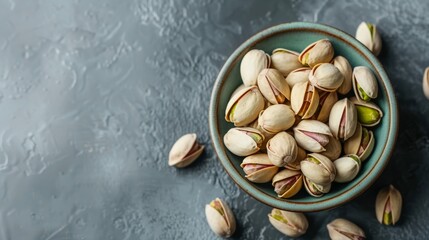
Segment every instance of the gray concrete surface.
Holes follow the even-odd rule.
[[[427,183],[429,144],[429,102],[424,99],[421,89],[422,70],[429,64],[429,2],[420,0],[286,1],[145,0],[141,1],[85,0],[65,1],[52,0],[34,1],[0,0],[0,240],[131,239],[215,239],[205,220],[203,206],[215,197],[224,198],[231,206],[238,220],[238,229],[234,239],[278,239],[285,238],[269,225],[266,216],[270,209],[249,197],[231,181],[217,160],[210,143],[207,114],[211,89],[220,68],[230,53],[249,36],[269,26],[290,21],[305,21],[325,23],[352,33],[362,20],[373,22],[379,26],[384,45],[380,60],[384,63],[397,95],[400,111],[400,131],[396,149],[390,165],[379,181],[365,194],[350,204],[325,212],[308,214],[310,229],[304,237],[308,239],[327,239],[325,224],[337,217],[345,217],[362,226],[370,239],[428,239],[429,190]],[[375,194],[380,187],[392,182],[402,191],[404,199],[403,216],[396,227],[383,227],[376,222],[374,211]],[[202,157],[189,168],[180,170],[167,167],[168,150],[177,138],[188,132],[196,132],[207,148]]]

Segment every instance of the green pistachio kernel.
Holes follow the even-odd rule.
[[[287,224],[289,222],[282,216],[280,211],[276,210],[274,214],[272,216],[273,218],[283,223]]]
[[[220,202],[216,200],[213,200],[210,204],[210,206],[214,208],[217,212],[218,211],[223,217],[225,214]]]
[[[234,114],[237,106],[237,103],[235,103],[231,109],[229,113],[229,118],[231,122],[233,119]]]
[[[320,164],[320,161],[313,157],[309,156],[308,155],[307,160],[316,164]]]
[[[368,125],[369,124],[373,124],[377,122],[380,118],[380,113],[375,109],[365,106],[356,106],[358,118],[358,120],[360,123]]]
[[[252,138],[256,143],[261,143],[263,140],[261,135],[257,133],[250,132],[246,132],[246,134]]]
[[[390,212],[387,213],[386,211],[383,216],[383,223],[386,225],[391,225],[392,223],[392,213]]]
[[[362,100],[366,101],[370,101],[371,99],[359,85],[356,86],[358,86],[359,94]]]

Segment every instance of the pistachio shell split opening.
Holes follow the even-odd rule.
[[[236,227],[236,222],[233,213],[227,204],[222,200],[217,198],[205,206],[205,212],[207,221],[210,227],[215,234],[221,237],[226,238],[232,236],[235,231]]]
[[[329,158],[330,159],[336,159],[340,157],[342,151],[342,147],[341,142],[337,139],[333,137],[329,137],[329,142],[325,147],[326,150],[320,153],[323,155]]]
[[[343,183],[348,182],[352,180],[356,177],[360,170],[361,166],[361,161],[357,155],[351,154],[337,159],[333,161],[334,164],[336,169],[336,173],[335,182]]]
[[[351,101],[345,98],[335,103],[331,110],[329,120],[329,127],[334,137],[338,139],[346,140],[350,138],[354,133],[356,129],[357,121],[357,111],[355,105]]]
[[[326,150],[325,147],[329,142],[329,137],[332,137],[331,131],[327,125],[319,121],[315,120],[302,120],[294,129],[294,135],[295,139],[299,146],[308,151],[313,152],[322,152]]]
[[[205,147],[197,142],[197,137],[195,133],[190,133],[180,137],[172,147],[169,154],[169,163],[168,161],[169,166],[173,166],[178,168],[182,168],[187,166],[194,162],[202,153]]]
[[[342,56],[338,56],[334,58],[332,62],[334,66],[338,68],[338,69],[342,74],[344,78],[344,80],[340,87],[337,90],[339,94],[345,95],[351,90],[352,86],[352,68],[350,64],[347,59]]]
[[[279,168],[277,166],[273,165],[269,158],[267,154],[259,153],[261,154],[257,154],[251,155],[245,158],[244,159],[240,166],[242,167],[244,172],[246,173],[246,177],[249,181],[257,183],[263,183],[270,182],[275,174],[276,174]]]
[[[334,165],[330,159],[320,154],[316,153],[307,154],[307,158],[301,162],[301,170],[304,176],[309,180],[317,184],[321,185],[325,185],[329,184],[334,181],[336,174],[336,170]]]
[[[282,48],[278,48],[274,50],[273,51],[271,57],[272,65],[275,69],[279,70],[282,74],[282,75],[286,77],[290,72],[296,69],[303,67],[301,63],[300,63],[298,59],[299,53],[286,49]]]
[[[244,126],[254,121],[258,116],[259,112],[263,110],[265,105],[264,98],[259,90],[255,85],[250,87],[246,87],[233,94],[227,105],[225,113],[225,120],[228,122],[232,122],[236,126]]]
[[[317,109],[319,105],[319,96],[317,90],[308,82],[296,83],[292,89],[291,98],[291,106],[294,112],[303,119],[307,119],[313,116]]]
[[[395,225],[399,219],[401,214],[402,206],[402,198],[401,193],[392,185],[390,185],[380,190],[376,198],[375,208],[377,220],[382,224],[387,225]]]
[[[354,97],[350,99],[354,104],[356,108],[358,121],[362,126],[371,127],[376,125],[379,124],[383,116],[383,112],[382,111],[375,103],[371,102],[363,102],[356,100],[358,99]]]
[[[372,71],[372,70],[367,67],[363,66],[354,67],[352,79],[353,87],[355,95],[359,101],[363,101],[367,102],[378,97],[378,88],[377,81]]]
[[[272,185],[274,186],[274,190],[278,195],[278,197],[283,198],[289,198],[297,194],[301,188],[302,186],[302,175],[300,171],[295,171],[287,169],[284,169],[277,173],[274,177],[272,181]]]
[[[364,232],[360,227],[346,219],[338,218],[327,224],[327,227],[331,240],[348,240],[346,239],[355,240],[362,240],[366,239],[365,233]]]
[[[311,44],[304,49],[299,56],[299,60],[303,65],[307,65],[311,67],[313,67],[318,64],[321,63],[329,63],[332,59],[334,55],[334,50],[330,41],[326,39],[322,39]]]
[[[337,67],[330,63],[322,63],[313,67],[312,71],[310,72],[309,79],[312,85],[319,89],[324,90],[322,91],[332,92],[337,90],[342,84],[344,80],[344,77]]]
[[[331,183],[330,183],[323,185],[317,184],[313,182],[306,177],[304,175],[303,180],[304,186],[306,190],[311,196],[316,197],[322,197],[324,194],[329,192],[331,188]]]
[[[377,29],[376,25],[372,24],[368,22],[362,22],[358,27],[355,35],[356,39],[362,43],[371,51],[377,56],[380,53],[382,46],[381,38]]]
[[[268,216],[270,223],[279,231],[287,236],[292,237],[298,237],[306,233],[308,227],[308,223],[307,219],[304,214],[300,213],[285,211],[277,209],[273,209]]]
[[[291,88],[294,87],[295,84],[303,82],[307,82],[309,80],[309,76],[311,71],[311,68],[305,67],[301,68],[299,68],[294,70],[287,75],[286,79],[285,79],[287,83]]]
[[[266,110],[261,111],[258,120],[258,127],[264,132],[270,134],[275,134],[281,131],[287,130],[294,125],[295,119],[295,114],[289,106],[282,104],[275,104],[277,105],[272,105],[265,109]]]
[[[256,85],[258,74],[264,69],[269,67],[271,63],[271,59],[270,56],[263,51],[261,50],[253,49],[246,53],[243,58],[240,65],[240,72],[242,80],[245,86],[249,86]]]
[[[264,135],[258,130],[253,128],[245,127],[238,127],[236,128],[231,128],[224,136],[224,143],[228,150],[234,154],[238,156],[248,156],[255,153],[259,151],[264,140]]]
[[[330,112],[334,104],[338,101],[338,97],[336,92],[328,92],[320,91],[319,96],[319,105],[317,109],[315,114],[313,115],[313,119],[323,122],[327,122],[329,118]]]
[[[297,156],[298,152],[298,147],[294,138],[289,134],[285,132],[279,132],[267,142],[267,151],[269,159],[275,165],[281,167],[285,166],[286,164],[294,162]]]
[[[375,140],[373,132],[358,124],[354,135],[346,141],[345,140],[344,147],[344,152],[347,154],[353,154],[357,155],[360,159],[361,161],[365,161],[369,156],[373,150],[375,144]]]
[[[286,102],[284,101],[290,99],[290,89],[283,76],[278,70],[270,68],[262,70],[258,76],[257,80],[257,84],[263,96],[272,104],[278,104]]]

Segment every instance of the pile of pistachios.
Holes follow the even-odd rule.
[[[246,53],[241,62],[240,71],[243,84],[234,91],[226,107],[225,120],[236,125],[224,135],[224,145],[235,155],[245,157],[241,164],[246,177],[250,181],[257,183],[271,182],[279,198],[290,198],[299,192],[303,185],[310,196],[319,197],[330,191],[332,182],[348,182],[354,179],[360,171],[361,163],[366,160],[373,150],[375,141],[374,135],[370,127],[374,127],[380,122],[383,115],[382,111],[372,100],[376,99],[378,94],[377,80],[371,69],[365,66],[352,67],[344,56],[335,56],[332,44],[328,39],[322,39],[309,45],[300,53],[281,48],[275,49],[270,55],[261,50],[253,49]],[[353,96],[348,96],[353,87]]]

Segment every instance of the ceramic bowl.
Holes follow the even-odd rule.
[[[223,66],[214,85],[210,103],[209,120],[211,138],[218,157],[226,171],[237,185],[251,196],[263,203],[276,208],[292,211],[305,212],[319,211],[337,207],[357,197],[369,188],[381,174],[388,163],[392,153],[398,129],[398,123],[397,106],[393,89],[386,73],[378,59],[363,45],[347,33],[329,26],[314,23],[294,22],[275,26],[262,31],[251,37],[235,50]],[[290,199],[284,199],[278,198],[270,183],[262,184],[253,183],[244,178],[244,173],[239,166],[243,158],[234,155],[226,149],[223,143],[223,136],[233,125],[225,121],[224,114],[227,103],[233,91],[242,83],[239,70],[241,60],[245,53],[252,49],[261,49],[270,54],[273,49],[281,47],[299,52],[311,43],[324,38],[329,39],[333,44],[336,55],[341,55],[347,58],[352,66],[366,66],[372,69],[378,79],[379,95],[375,102],[382,110],[384,114],[380,124],[373,129],[376,141],[374,149],[371,155],[362,165],[361,171],[353,181],[344,184],[334,183],[330,192],[319,199],[308,195],[303,187],[299,193]]]

